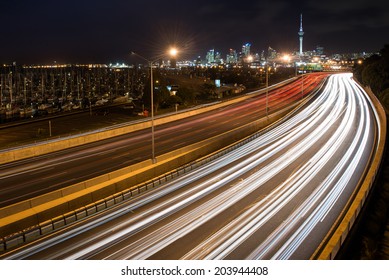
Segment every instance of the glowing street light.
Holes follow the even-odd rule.
[[[282,58],[285,63],[289,63],[291,59],[290,55],[286,54],[285,55],[284,54]]]
[[[176,48],[172,47],[169,51],[170,56],[174,57],[177,56],[178,52],[178,50]]]
[[[160,59],[150,60],[142,56],[137,53],[132,51],[130,55],[135,55],[141,58],[147,62],[148,62],[150,69],[150,75],[151,83],[150,81],[151,90],[150,88],[151,102],[151,125],[152,145],[152,163],[154,164],[156,163],[155,150],[155,135],[154,129],[155,131],[154,118],[154,97],[153,99],[154,92],[153,73],[152,69],[153,67],[153,63],[154,63]],[[178,50],[175,48],[171,48],[168,53],[172,56],[176,56],[178,54]]]

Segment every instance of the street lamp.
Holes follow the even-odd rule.
[[[152,162],[154,165],[157,161],[156,162],[155,151],[155,137],[154,132],[155,128],[154,121],[154,101],[153,94],[154,96],[153,89],[154,91],[153,77],[153,73],[152,68],[154,63],[160,59],[150,60],[142,56],[137,53],[132,51],[130,55],[135,55],[146,61],[149,65],[150,69],[150,77],[151,83],[150,81],[151,90],[150,88],[151,102],[151,128],[152,148]],[[178,52],[176,48],[171,48],[168,53],[172,56],[176,56]]]
[[[265,68],[266,76],[266,116],[268,119],[268,102],[269,86],[269,67],[266,61],[266,70]]]
[[[291,59],[290,55],[286,54],[282,56],[282,58],[285,64],[289,64]]]
[[[301,81],[301,89],[302,95],[301,97],[303,100],[304,96],[304,71],[302,72]]]
[[[173,47],[173,49],[172,47],[169,51],[169,54],[173,57],[174,57],[178,54],[178,50],[177,49]]]

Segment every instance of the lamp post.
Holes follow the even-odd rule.
[[[297,63],[295,61],[295,77],[297,77]]]
[[[302,97],[301,97],[303,100],[304,92],[304,72],[302,72],[301,83],[301,87]]]
[[[268,102],[269,86],[269,77],[268,70],[269,72],[269,67],[266,61],[266,72],[265,70],[266,74],[266,116],[268,119]]]
[[[149,65],[150,69],[150,93],[151,101],[150,99],[151,105],[151,130],[152,150],[152,162],[154,165],[157,161],[155,155],[155,134],[154,115],[154,96],[153,98],[154,92],[153,94],[154,89],[153,76],[153,69],[152,71],[153,64],[159,59],[151,60],[150,60],[142,56],[137,53],[132,51],[130,55],[135,55],[146,61]],[[172,56],[176,56],[178,52],[176,48],[171,48],[168,53]]]

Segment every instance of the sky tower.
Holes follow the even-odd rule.
[[[299,37],[300,44],[299,55],[302,56],[303,54],[303,36],[304,34],[302,24],[302,14],[300,14],[300,28],[298,33]]]

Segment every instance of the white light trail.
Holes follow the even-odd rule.
[[[116,218],[153,202],[153,207],[129,215],[129,219],[113,226],[106,231],[97,233],[71,247],[51,254],[50,258],[61,258],[72,259],[87,258],[105,250],[105,259],[146,259],[163,250],[226,211],[265,187],[269,188],[270,182],[278,182],[265,194],[236,214],[182,256],[183,259],[223,259],[243,249],[245,244],[255,237],[259,241],[244,254],[249,259],[291,259],[297,251],[301,249],[315,228],[330,219],[330,214],[346,196],[351,194],[357,185],[353,182],[366,167],[360,165],[371,152],[374,131],[370,108],[366,97],[350,78],[350,74],[331,75],[322,93],[313,100],[301,111],[252,141],[221,157],[166,184],[161,188],[143,194],[116,211],[85,224],[65,237],[69,239],[77,234]],[[133,241],[128,243],[121,242],[132,236],[152,227],[159,222],[159,226]],[[268,227],[268,236],[261,236],[261,231]],[[110,252],[117,244],[121,244],[119,249]],[[60,235],[55,242],[60,242]]]

